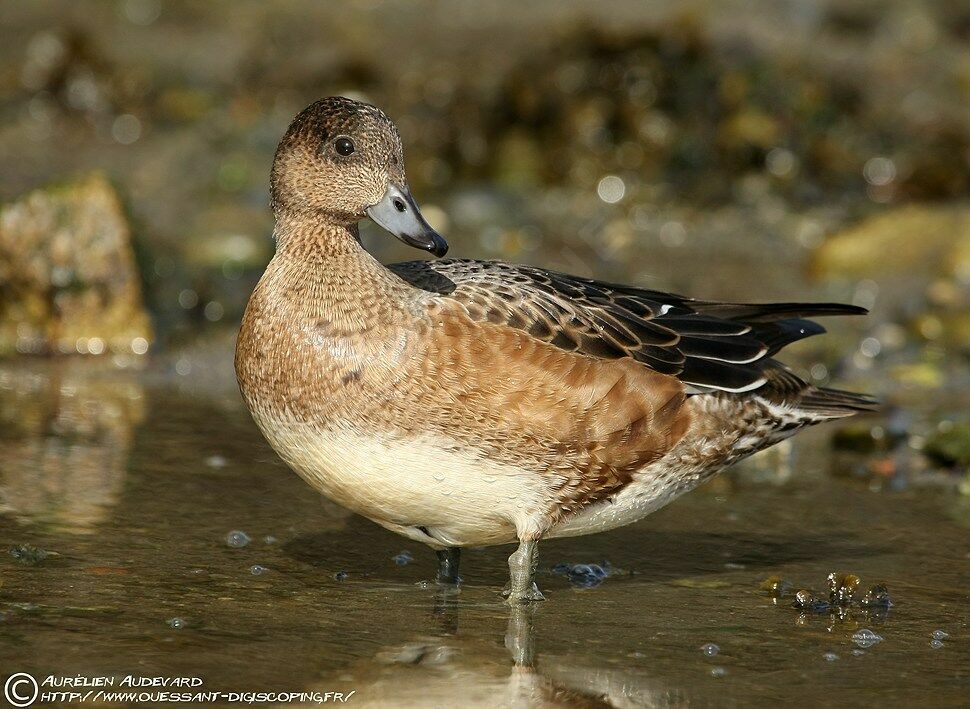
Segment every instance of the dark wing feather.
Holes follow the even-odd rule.
[[[507,324],[555,347],[602,359],[631,358],[656,371],[675,376],[694,387],[736,392],[753,390],[766,384],[774,363],[769,358],[788,343],[825,331],[805,316],[860,313],[866,310],[852,306],[822,303],[739,304],[696,301],[678,295],[591,280],[537,268],[490,261],[440,260],[395,264],[389,268],[412,285],[461,303],[473,320]]]

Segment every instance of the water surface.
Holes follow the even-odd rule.
[[[800,436],[792,449],[773,453],[719,478],[634,526],[595,536],[542,543],[539,583],[549,599],[534,612],[511,617],[500,596],[510,547],[470,550],[464,553],[460,594],[446,593],[425,582],[435,573],[432,553],[322,499],[275,457],[228,386],[182,388],[157,364],[140,373],[77,361],[69,363],[34,362],[5,368],[0,379],[3,512],[0,516],[0,667],[36,675],[197,675],[209,690],[356,691],[352,702],[365,705],[680,706],[765,705],[782,701],[803,705],[958,705],[968,697],[970,657],[967,647],[968,502],[947,487],[895,486],[838,475],[825,429]],[[771,574],[822,592],[829,571],[848,571],[888,586],[895,604],[888,613],[800,614],[786,597],[776,601],[758,587]],[[610,563],[611,574],[599,587],[577,590],[551,568],[562,563]],[[33,565],[20,562],[6,550],[22,543],[55,553]],[[884,638],[870,649],[858,648],[851,636],[865,627]],[[245,531],[250,543],[232,548],[226,535]],[[949,634],[940,647],[930,646],[936,629]],[[406,549],[414,559],[404,565],[392,559]],[[711,657],[700,649],[710,642],[720,649]]]

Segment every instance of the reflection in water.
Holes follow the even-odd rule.
[[[23,521],[38,522],[59,530],[74,533],[89,533],[108,516],[121,494],[134,431],[144,417],[143,390],[134,375],[108,369],[106,363],[83,360],[59,360],[26,369],[10,365],[0,369],[0,509]]]
[[[458,696],[462,706],[539,707],[574,707],[625,706],[664,707],[681,704],[685,697],[666,683],[637,670],[620,667],[606,668],[592,656],[586,661],[542,656],[538,648],[534,620],[543,607],[537,604],[507,608],[507,623],[504,641],[508,654],[503,657],[481,635],[458,632],[461,607],[455,592],[443,591],[436,596],[433,614],[437,631],[379,651],[373,661],[360,664],[360,674],[351,669],[356,692],[355,703],[371,706],[453,706]],[[502,621],[499,615],[493,618],[496,626]],[[473,609],[466,602],[465,613]]]

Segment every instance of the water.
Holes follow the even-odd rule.
[[[443,592],[431,583],[436,565],[431,551],[412,547],[406,566],[390,562],[402,552],[402,539],[323,500],[282,464],[261,438],[230,387],[179,386],[160,363],[139,374],[76,361],[20,363],[0,390],[0,411],[17,413],[3,428],[0,533],[0,667],[43,675],[184,675],[201,677],[209,690],[351,691],[361,704],[506,705],[554,700],[566,706],[599,699],[636,706],[791,703],[848,705],[934,703],[944,705],[965,701],[968,678],[966,518],[951,493],[935,488],[875,492],[865,481],[831,475],[824,429],[798,438],[793,448],[790,475],[772,458],[719,478],[634,526],[595,536],[541,544],[539,586],[548,599],[532,613],[511,613],[500,597],[510,547],[470,550],[463,554],[461,590]],[[885,613],[859,609],[803,614],[791,607],[792,594],[775,599],[758,587],[773,574],[824,597],[829,572],[856,573],[865,585],[886,583],[895,605]],[[596,565],[608,558],[610,571],[595,587],[576,588],[552,568],[567,559]],[[6,552],[22,544],[48,553],[30,564]],[[885,639],[862,652],[853,636],[865,628]],[[245,530],[245,546],[227,545],[227,533]],[[717,640],[716,666],[705,649]]]

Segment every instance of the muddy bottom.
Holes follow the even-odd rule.
[[[752,705],[959,705],[970,693],[967,569],[970,565],[967,500],[941,487],[899,490],[833,474],[826,429],[800,436],[791,450],[750,462],[633,526],[602,535],[542,543],[539,583],[547,598],[534,612],[511,613],[500,597],[510,547],[465,551],[460,592],[447,593],[432,584],[434,554],[322,499],[276,459],[229,388],[191,397],[164,375],[38,363],[0,374],[2,513],[0,517],[0,667],[37,676],[185,676],[202,678],[201,691],[354,692],[353,704],[444,706],[570,705],[661,706]],[[895,605],[885,611],[799,612],[788,595],[776,601],[758,586],[771,575],[824,594],[830,571],[857,573],[863,584],[886,583]],[[599,585],[572,583],[562,564],[598,564],[609,572]]]

